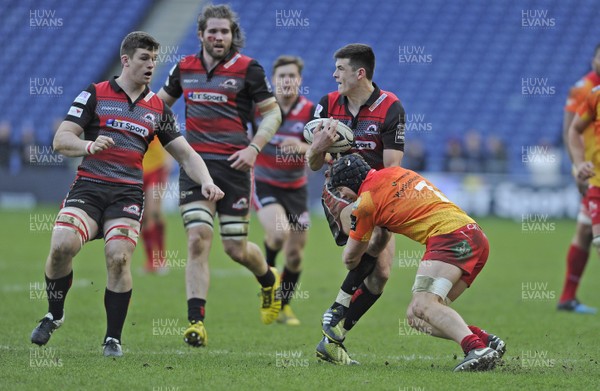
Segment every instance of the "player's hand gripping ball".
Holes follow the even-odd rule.
[[[331,145],[327,151],[332,154],[336,153],[340,153],[348,151],[352,147],[354,140],[354,134],[352,130],[346,125],[341,122],[338,122],[336,131],[339,136],[338,140]],[[321,122],[325,122],[325,119],[315,119],[305,124],[303,134],[305,139],[308,144],[312,144],[313,140],[314,131]]]

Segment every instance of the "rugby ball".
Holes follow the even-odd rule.
[[[352,147],[354,140],[354,134],[352,130],[346,125],[340,121],[337,125],[337,133],[339,136],[338,140],[331,145],[327,152],[332,153],[340,153],[348,151]],[[314,131],[321,122],[324,122],[328,119],[314,119],[307,123],[304,127],[303,135],[305,139],[308,144],[312,144],[313,140],[313,135]]]

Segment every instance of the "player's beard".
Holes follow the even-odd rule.
[[[204,44],[204,49],[208,55],[210,55],[213,59],[217,60],[221,60],[226,57],[229,53],[231,49],[231,45],[228,49],[225,45],[222,45],[222,48],[215,50],[214,44],[212,44],[206,43],[208,44]]]

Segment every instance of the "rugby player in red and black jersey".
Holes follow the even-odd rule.
[[[218,203],[201,195],[200,189],[183,171],[180,176],[180,208],[188,240],[188,261],[186,269],[186,280],[189,328],[184,332],[184,341],[193,346],[206,346],[207,338],[204,322],[209,280],[208,257],[213,236],[214,214],[219,213],[220,233],[225,251],[232,259],[248,268],[256,277],[262,287],[261,320],[268,325],[277,318],[281,305],[279,277],[275,268],[269,268],[259,247],[255,244],[247,241],[252,185],[251,173],[258,154],[279,128],[281,121],[280,109],[272,93],[263,69],[257,61],[238,52],[243,45],[243,34],[240,28],[237,15],[226,5],[208,5],[203,10],[198,19],[198,36],[201,42],[201,53],[185,57],[173,67],[165,84],[158,94],[170,107],[183,94],[186,106],[186,138],[197,153],[204,159],[215,182],[227,194]],[[253,103],[257,106],[263,119],[253,139],[248,141],[247,124],[251,118]]]
[[[65,298],[73,279],[72,260],[86,242],[103,237],[105,241],[105,254],[108,278],[104,297],[107,319],[107,330],[104,339],[104,356],[122,356],[121,335],[132,291],[132,279],[130,269],[131,256],[136,246],[143,212],[144,196],[142,188],[142,160],[150,142],[156,136],[165,148],[182,166],[202,189],[203,196],[215,201],[223,197],[223,192],[214,184],[205,164],[180,134],[169,107],[148,88],[154,70],[159,44],[152,36],[143,32],[134,32],[127,35],[121,45],[120,54],[122,74],[111,80],[91,85],[77,96],[56,133],[53,144],[56,151],[68,157],[84,157],[75,179],[59,211],[52,234],[50,253],[46,261],[45,272],[49,311],[32,333],[30,341],[41,346],[47,343],[54,330],[61,326],[65,318],[64,309]]]
[[[314,104],[300,94],[304,63],[302,59],[295,56],[284,55],[277,58],[273,65],[272,82],[275,87],[275,95],[282,111],[283,122],[274,137],[265,146],[257,159],[254,172],[256,185],[254,203],[258,211],[258,216],[265,231],[265,248],[267,264],[274,267],[277,254],[283,249],[285,253],[285,264],[281,275],[282,307],[277,322],[289,325],[301,324],[290,307],[289,303],[294,294],[301,273],[303,252],[306,241],[306,232],[310,223],[308,204],[307,176],[305,154],[309,146],[304,140],[303,135],[304,125],[311,120],[314,112]],[[257,122],[262,119],[259,113],[256,117]]]
[[[393,93],[382,90],[372,81],[375,64],[375,56],[371,47],[363,44],[350,44],[335,52],[335,69],[333,76],[338,85],[337,91],[324,96],[315,110],[315,118],[328,118],[315,129],[313,142],[306,154],[311,170],[320,170],[326,160],[326,150],[337,140],[336,130],[337,122],[341,121],[355,131],[355,145],[346,153],[358,153],[375,169],[400,165],[404,152],[405,111],[400,101]],[[317,353],[320,358],[342,364],[351,362],[342,343],[346,334],[381,295],[390,273],[395,245],[388,232],[381,228],[376,228],[369,244],[369,248],[356,268],[350,271],[343,283],[334,304],[323,315],[322,323],[324,337],[317,347]],[[322,201],[325,213],[337,244],[341,246],[347,242],[347,227],[342,227],[340,213],[351,203],[329,185],[329,178],[325,179]]]

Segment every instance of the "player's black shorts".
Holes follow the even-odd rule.
[[[237,170],[230,167],[231,162],[224,160],[205,160],[206,165],[211,176],[214,182],[225,194],[223,198],[217,202],[217,212],[221,215],[240,216],[244,216],[248,214],[252,191],[251,187],[252,185],[251,173]],[[201,191],[201,186],[192,180],[181,167],[179,182],[180,195],[179,204],[182,205],[196,201],[206,200]]]
[[[102,228],[105,221],[117,218],[130,218],[139,222],[141,221],[143,215],[144,199],[144,194],[141,187],[118,184],[109,184],[105,182],[95,182],[79,177],[73,183],[68,193],[63,202],[62,207],[75,207],[84,211],[98,224],[99,230],[99,234],[96,239],[102,237]]]
[[[287,216],[288,222],[293,229],[298,230],[305,230],[309,228],[310,224],[310,219],[307,206],[308,200],[308,196],[307,185],[297,189],[287,189],[271,185],[265,182],[257,181],[255,190],[257,207],[261,208],[271,204],[280,204],[284,209]]]

